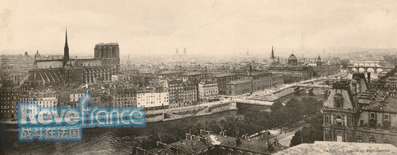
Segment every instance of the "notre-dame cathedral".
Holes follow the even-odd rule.
[[[64,54],[62,58],[47,57],[43,57],[36,53],[35,58],[34,65],[34,69],[30,71],[28,79],[25,82],[25,84],[33,87],[38,86],[59,85],[78,84],[91,84],[93,83],[111,81],[112,79],[112,75],[118,74],[120,66],[120,58],[119,47],[118,43],[100,43],[95,45],[94,52],[94,57],[86,59],[71,58],[69,54],[69,50],[67,33],[66,31],[65,36]]]

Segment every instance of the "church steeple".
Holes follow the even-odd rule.
[[[272,45],[271,55],[271,59],[274,60],[275,59],[274,50],[273,46]]]
[[[67,30],[66,28],[65,35],[65,40],[64,51],[63,66],[65,66],[69,60],[69,54],[68,39],[67,34]]]

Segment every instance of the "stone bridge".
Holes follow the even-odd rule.
[[[373,61],[353,61],[351,65],[349,66],[348,67],[351,72],[364,72],[379,73],[385,70],[386,69],[393,69],[389,67],[385,67],[385,66],[381,64],[381,61],[375,60]]]

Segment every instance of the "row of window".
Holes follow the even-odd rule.
[[[383,120],[386,121],[390,121],[390,117],[389,114],[383,114]],[[374,112],[370,113],[370,120],[376,120],[376,113],[372,113]]]
[[[14,106],[10,105],[12,106],[4,105],[6,106],[0,106],[0,109],[14,109]]]
[[[13,110],[0,110],[0,113],[12,113],[12,114],[16,112]]]

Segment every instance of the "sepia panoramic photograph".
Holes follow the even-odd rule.
[[[397,1],[388,0],[178,0],[0,0],[0,155],[200,155],[397,155]]]

